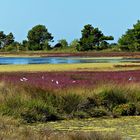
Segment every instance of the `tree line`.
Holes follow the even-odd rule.
[[[51,46],[51,42],[53,42],[54,37],[48,30],[46,26],[42,25],[38,25],[34,26],[31,30],[29,30],[27,35],[27,39],[22,41],[22,43],[15,41],[15,37],[14,37],[13,33],[6,34],[2,31],[0,31],[0,50],[3,51],[29,51],[48,50],[46,51],[53,50],[63,50],[68,48],[72,48],[78,51],[91,51],[96,50],[96,51],[100,50],[111,49],[116,49],[124,51],[140,51],[140,21],[138,20],[136,24],[134,24],[132,29],[128,29],[125,33],[125,34],[120,37],[117,43],[109,43],[110,40],[114,40],[114,36],[108,36],[104,35],[102,31],[98,28],[94,27],[90,24],[85,25],[81,31],[81,39],[77,39],[73,40],[69,45],[66,39],[62,39],[58,41],[55,45]]]

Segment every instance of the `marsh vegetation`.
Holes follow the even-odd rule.
[[[40,88],[42,87],[31,86],[24,84],[16,85],[16,86],[11,83],[4,83],[4,82],[0,84],[0,113],[2,122],[1,123],[1,130],[5,131],[3,136],[9,133],[13,133],[14,129],[21,128],[18,132],[23,134],[24,131],[30,135],[33,133],[33,136],[38,136],[41,134],[41,130],[46,128],[52,131],[57,131],[56,134],[58,134],[58,131],[62,131],[59,137],[67,137],[67,134],[70,135],[72,134],[72,137],[80,137],[84,134],[79,134],[75,131],[89,131],[94,133],[85,133],[85,137],[92,137],[94,136],[107,138],[104,136],[109,135],[111,140],[111,134],[116,132],[116,139],[118,138],[127,136],[132,137],[137,137],[136,133],[133,132],[132,128],[127,126],[137,122],[138,122],[139,118],[140,117],[120,118],[123,116],[140,116],[140,89],[138,84],[134,84],[130,86],[129,84],[124,85],[108,84],[97,85],[93,87],[80,89],[76,88],[70,89],[50,89],[52,88],[44,89]],[[8,120],[9,125],[5,124],[6,118],[10,118]],[[68,134],[67,131],[71,131],[73,133]],[[118,128],[124,130],[122,131],[118,131]],[[137,126],[139,124],[135,124],[133,127]],[[117,123],[122,124],[123,125],[117,125]],[[131,133],[125,133],[127,127],[127,132]],[[128,122],[130,118],[131,122]],[[134,129],[138,130],[137,127]]]

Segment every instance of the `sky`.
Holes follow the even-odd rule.
[[[4,31],[7,35],[9,32],[13,32],[16,40],[20,42],[27,38],[27,34],[30,29],[34,26],[40,24],[45,25],[50,33],[54,36],[54,41],[56,42],[61,39],[66,39],[69,43],[73,40],[81,37],[81,31],[84,25],[92,23],[93,27],[97,27],[106,35],[111,35],[115,38],[114,42],[117,42],[118,38],[123,34],[124,34],[127,29],[133,27],[133,23],[134,25],[140,17],[140,10],[139,6],[140,4],[140,0],[0,0],[0,31]]]

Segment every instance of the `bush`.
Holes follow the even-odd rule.
[[[0,111],[3,115],[16,116],[16,117],[19,116],[19,112],[23,109],[20,109],[23,107],[23,103],[20,97],[16,96],[14,97],[9,97],[11,98],[8,97],[5,101],[3,105],[1,105],[0,110]]]
[[[95,95],[91,97],[88,97],[84,100],[78,105],[78,110],[81,110],[85,112],[88,110],[90,110],[92,108],[99,107],[100,103],[99,105],[99,98],[98,100],[99,97]]]
[[[101,108],[93,108],[87,111],[90,116],[93,117],[101,117],[109,115],[108,114],[108,113],[105,109]]]
[[[136,110],[136,115],[140,115],[140,102],[136,103],[135,102]]]
[[[64,102],[62,107],[64,111],[65,112],[69,114],[77,110],[78,110],[78,106],[82,101],[82,100],[81,96],[74,94],[68,94],[64,96],[63,95]]]
[[[136,114],[136,106],[133,104],[131,103],[127,103],[129,104],[124,104],[116,106],[113,110],[113,113],[121,116],[132,116]]]
[[[114,89],[106,89],[100,93],[99,94],[101,106],[102,104],[103,106],[109,108],[107,109],[111,110],[117,105],[123,104],[127,102],[127,99],[125,98],[123,90],[117,89],[118,88]]]
[[[38,122],[38,121],[41,122],[54,121],[59,120],[61,119],[58,113],[57,114],[57,110],[54,107],[50,106],[46,103],[45,103],[42,101],[32,100],[34,101],[29,101],[31,102],[27,103],[27,110],[23,110],[23,113],[22,111],[21,116],[25,122],[29,123]]]

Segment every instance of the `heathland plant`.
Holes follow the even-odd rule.
[[[140,91],[139,86],[132,86],[130,89],[130,86],[110,85],[103,85],[97,86],[87,90],[85,86],[81,91],[76,89],[61,89],[57,90],[53,89],[47,89],[39,88],[35,86],[30,86],[25,84],[21,85],[18,84],[15,86],[9,83],[5,84],[3,82],[0,86],[0,114],[6,116],[12,116],[20,119],[28,123],[40,122],[44,122],[60,120],[68,118],[88,118],[93,117],[112,116],[112,114],[125,116],[134,115],[139,115],[139,95]],[[131,90],[138,97],[132,98],[128,96],[132,96]]]

